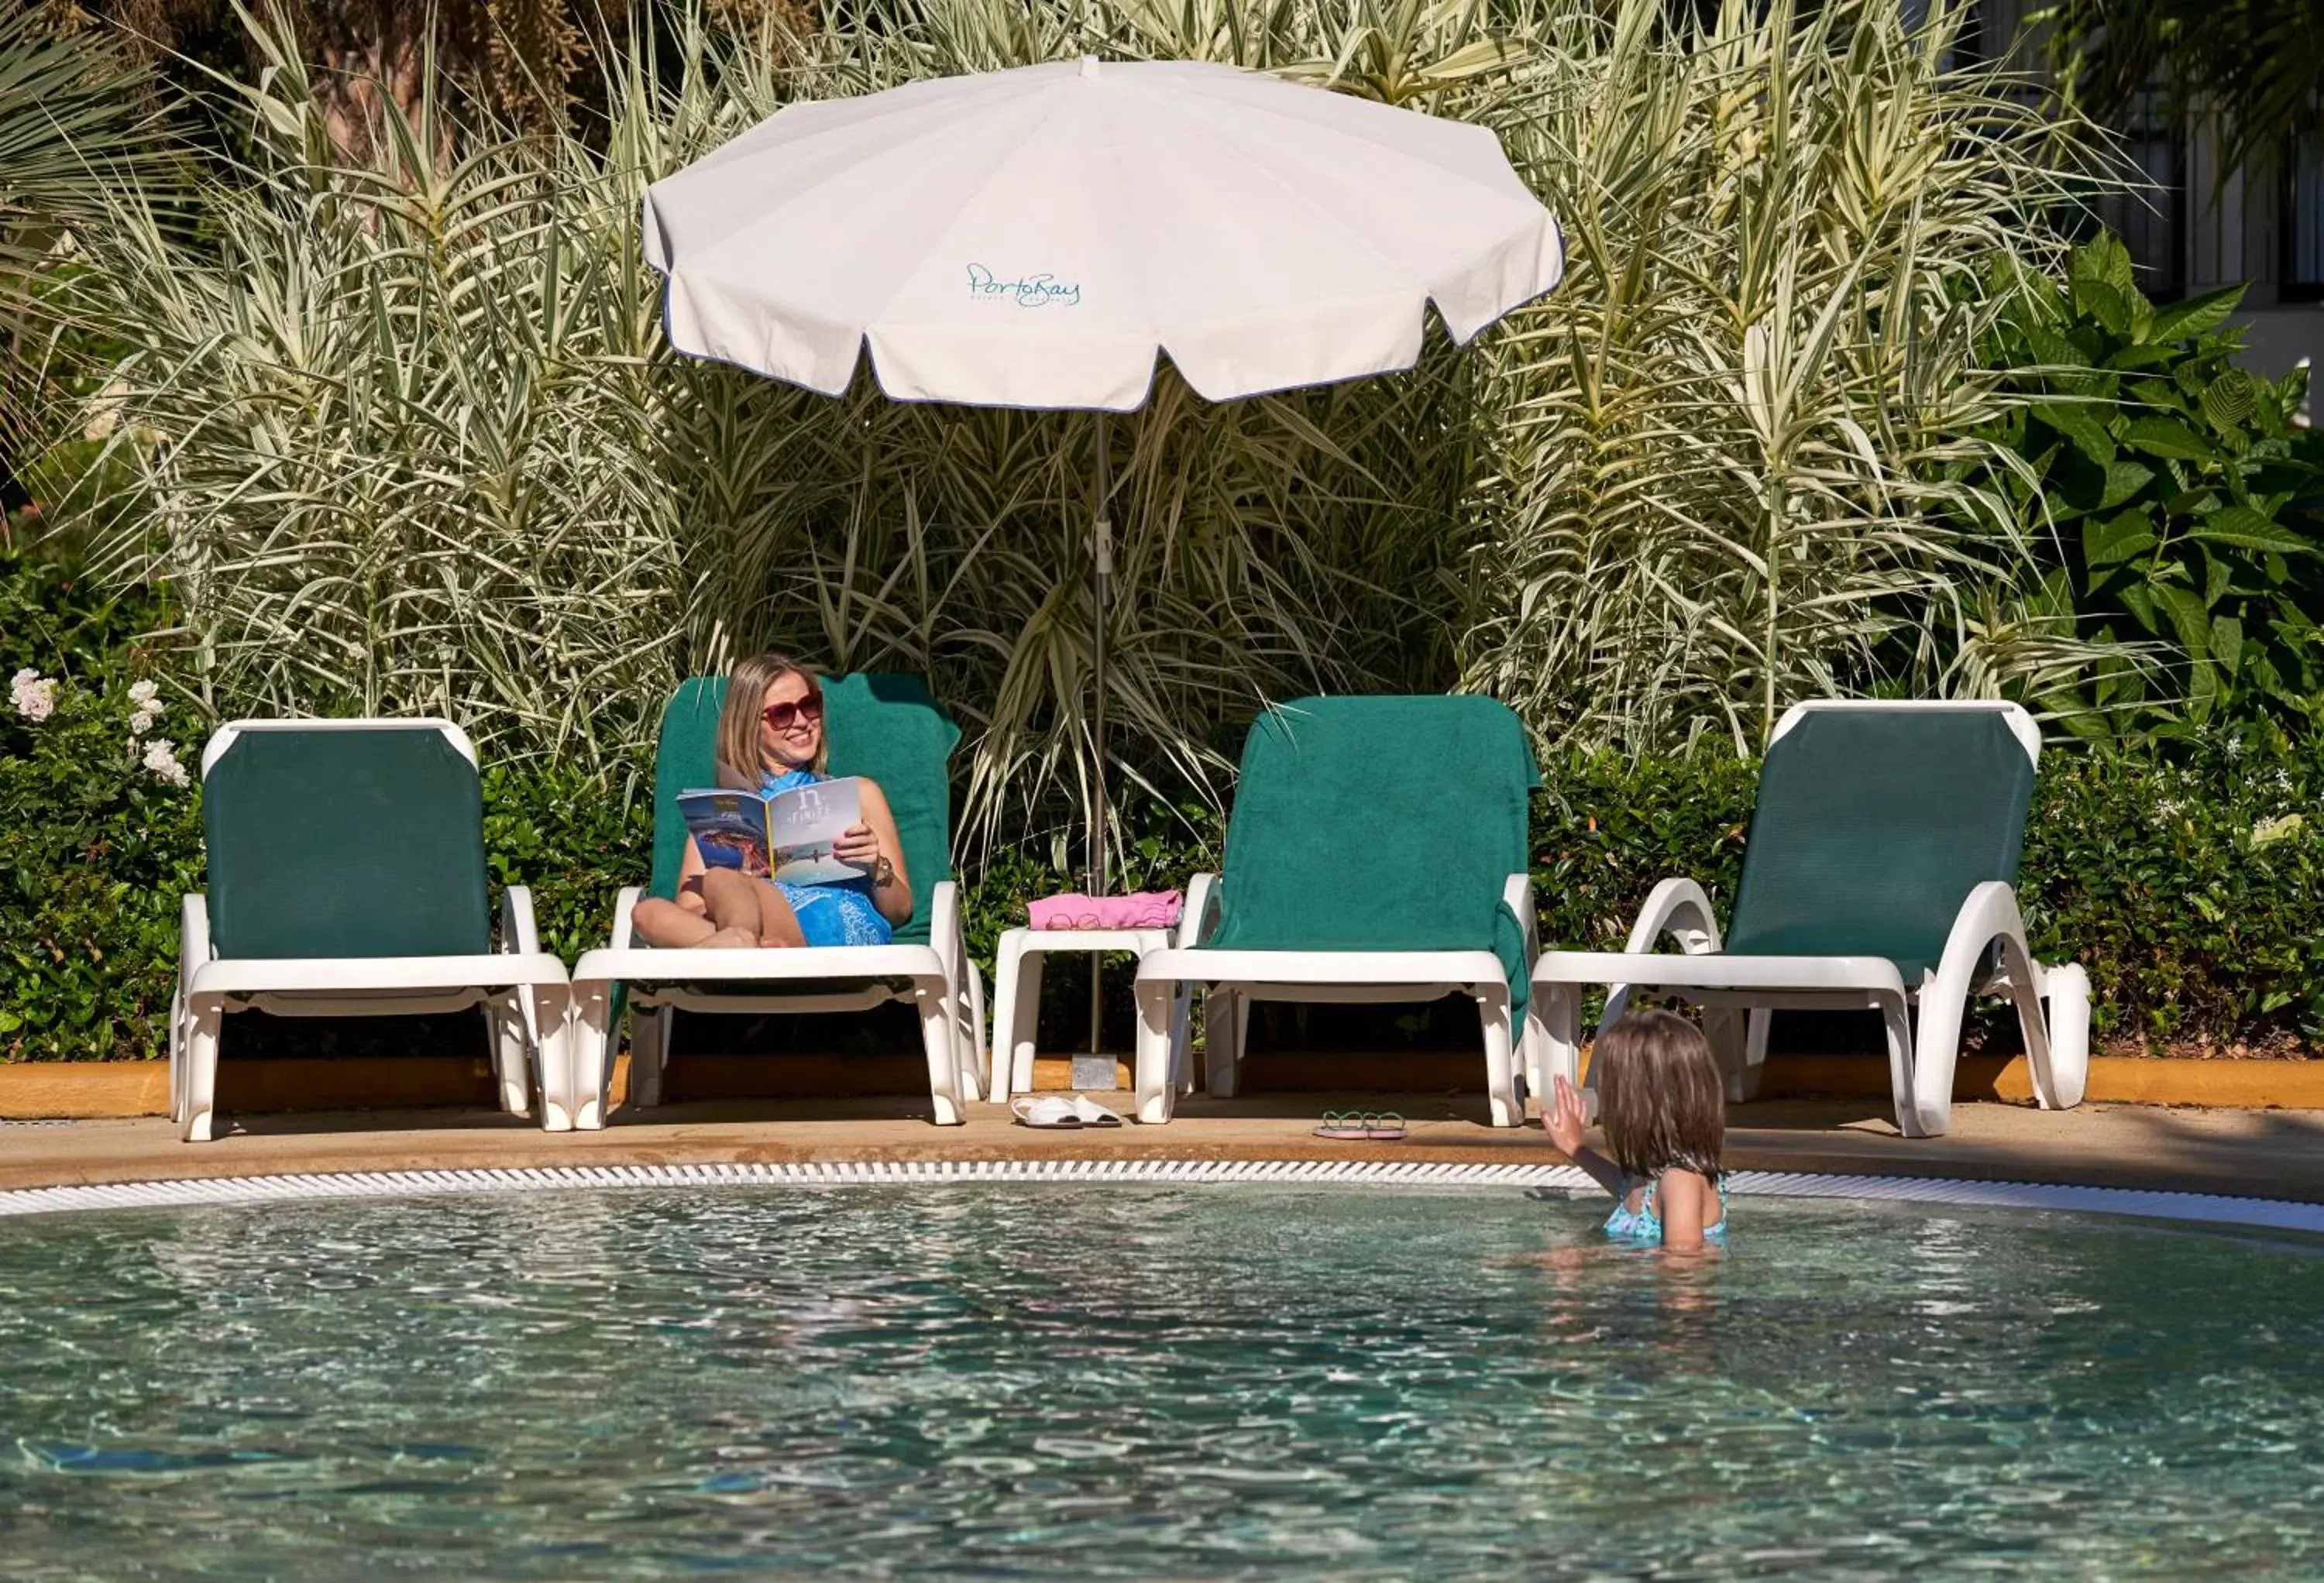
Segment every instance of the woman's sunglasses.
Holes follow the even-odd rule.
[[[823,713],[823,702],[819,695],[810,695],[796,703],[785,701],[767,704],[762,711],[762,716],[768,725],[778,731],[788,730],[798,721],[819,722]]]

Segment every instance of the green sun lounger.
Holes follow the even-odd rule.
[[[1534,941],[1534,906],[1526,870],[1529,799],[1540,775],[1521,723],[1502,704],[1478,696],[1311,697],[1271,710],[1254,723],[1245,750],[1227,837],[1223,878],[1199,874],[1189,883],[1182,947],[1148,953],[1137,972],[1139,1118],[1161,1122],[1171,1116],[1184,1053],[1172,1049],[1174,999],[1184,983],[1205,986],[1205,1086],[1214,1098],[1234,1094],[1249,1003],[1255,999],[1391,1003],[1468,995],[1479,1008],[1493,1124],[1517,1127],[1524,1115],[1512,1058],[1512,1015],[1522,1013]]]
[[[594,1129],[605,1125],[616,1017],[625,997],[631,1020],[631,1102],[643,1109],[657,1104],[676,1011],[735,1013],[860,1011],[898,998],[912,999],[919,1013],[936,1121],[947,1125],[964,1121],[962,1104],[981,1095],[983,997],[982,977],[967,956],[950,857],[949,758],[960,733],[916,676],[864,673],[822,677],[832,774],[868,776],[881,784],[895,818],[914,892],[913,916],[888,945],[766,949],[656,949],[635,939],[631,916],[641,896],[675,897],[687,834],[675,799],[684,790],[717,785],[714,735],[728,684],[724,677],[698,677],[683,683],[664,713],[658,745],[655,788],[656,842],[651,885],[621,892],[609,947],[586,953],[576,966],[569,1059],[544,1108],[549,1127]]]
[[[540,952],[526,888],[507,888],[499,944],[493,942],[475,750],[461,731],[442,720],[234,721],[213,733],[201,759],[209,889],[183,898],[180,983],[171,1021],[171,1109],[184,1140],[207,1141],[212,1135],[221,1018],[252,1008],[278,1015],[391,1015],[484,1008],[503,1109],[517,1114],[528,1109],[531,1066],[561,1072],[567,977],[563,962]]]
[[[1623,1013],[1633,993],[1678,999],[1710,1008],[1705,1021],[1736,1100],[1756,1092],[1773,1009],[1873,1008],[1885,1018],[1896,1123],[1907,1136],[1935,1136],[1948,1129],[1961,1021],[1971,994],[2006,996],[2017,1011],[2037,1099],[2043,1107],[2072,1107],[2082,1096],[2088,1054],[2089,984],[2078,964],[2044,967],[2031,957],[2014,889],[2040,746],[2038,729],[2022,708],[2001,703],[1833,703],[1800,704],[1781,719],[1765,760],[1733,913],[1723,943],[1707,895],[1692,879],[1665,879],[1653,891],[1622,953],[1543,952],[1535,965],[1526,1058],[1537,1092],[1554,1075],[1577,1076],[1579,989],[1589,983],[1611,986],[1602,1028]],[[1680,943],[1678,953],[1655,950],[1665,933]]]

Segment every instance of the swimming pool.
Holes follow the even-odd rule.
[[[1735,1250],[1689,1268],[1600,1242],[1600,1202],[1488,1191],[1013,1183],[560,1192],[113,1210],[0,1220],[0,1570],[13,1577],[534,1578],[925,1576],[1745,1577],[2319,1575],[2324,1564],[2324,1238],[2033,1211],[1755,1198],[1738,1201]]]

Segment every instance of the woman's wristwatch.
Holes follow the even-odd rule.
[[[883,853],[875,860],[872,870],[872,877],[875,888],[886,888],[894,882],[896,876],[895,867],[891,860]]]

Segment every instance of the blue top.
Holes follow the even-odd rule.
[[[1660,1246],[1665,1237],[1656,1202],[1657,1177],[1647,1181],[1638,1209],[1632,1210],[1628,1203],[1632,1179],[1624,1177],[1615,1208],[1605,1223],[1605,1233],[1609,1239],[1641,1247]],[[1703,1228],[1705,1244],[1725,1246],[1727,1224],[1726,1192],[1723,1179],[1715,1173],[1698,1172],[1711,1178],[1720,1199],[1720,1218]]]
[[[873,897],[873,881],[868,874],[846,879],[811,884],[773,881],[797,916],[807,945],[886,945],[893,941],[893,927],[879,911]],[[759,787],[762,795],[771,795],[833,778],[807,768],[779,775],[763,771]]]

